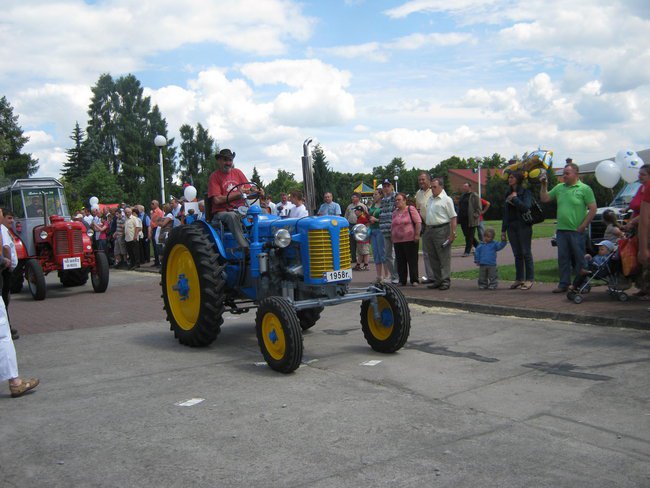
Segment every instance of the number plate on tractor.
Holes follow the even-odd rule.
[[[352,279],[352,273],[351,269],[347,269],[343,270],[331,271],[325,273],[325,280],[328,282],[333,282],[345,280]]]
[[[80,257],[75,257],[71,258],[63,258],[63,268],[64,270],[75,269],[81,268],[81,261]]]

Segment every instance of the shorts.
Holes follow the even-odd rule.
[[[356,252],[357,256],[362,256],[371,254],[370,253],[370,246],[369,242],[357,242],[356,248]]]

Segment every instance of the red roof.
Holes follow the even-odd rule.
[[[449,169],[447,173],[452,173],[457,175],[478,185],[478,173],[476,173],[471,169]],[[487,181],[488,173],[492,176],[496,173],[501,175],[502,171],[501,169],[487,168],[482,168],[480,173],[481,175],[481,185],[486,185]]]

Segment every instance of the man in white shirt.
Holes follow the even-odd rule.
[[[281,193],[281,201],[276,204],[277,215],[281,217],[285,217],[289,216],[289,212],[295,205],[289,201],[287,193]]]
[[[452,199],[445,193],[442,178],[434,178],[431,183],[432,197],[427,201],[425,215],[426,229],[423,239],[423,252],[428,255],[432,266],[432,277],[427,277],[434,282],[426,287],[430,289],[448,290],[450,286],[451,262],[451,246],[456,236],[457,216]]]
[[[426,213],[426,204],[432,195],[431,188],[431,178],[428,172],[421,172],[418,176],[418,184],[420,188],[415,195],[416,207],[419,212],[422,219],[422,234],[423,236],[426,229],[425,219]],[[425,271],[425,275],[421,278],[420,282],[424,284],[429,284],[433,283],[433,270],[429,254],[423,253],[423,258]]]
[[[129,271],[140,267],[139,246],[139,237],[142,230],[142,225],[140,219],[133,215],[131,207],[125,207],[125,214],[126,218],[124,226],[124,236],[126,244],[128,256],[130,262]]]
[[[10,267],[5,267],[2,271],[2,296],[7,312],[7,317],[9,317],[8,307],[9,308],[12,272],[16,267],[18,262],[15,244],[12,236],[8,229],[13,227],[14,216],[11,210],[7,209],[3,209],[3,216],[1,221],[0,229],[2,236],[3,247],[2,252],[2,256],[10,259]],[[13,341],[18,339],[19,335],[17,330],[10,326]]]
[[[307,217],[309,214],[305,206],[303,197],[302,192],[295,190],[290,193],[291,202],[293,206],[289,211],[288,217],[293,217],[298,218]]]

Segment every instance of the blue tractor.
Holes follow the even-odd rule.
[[[368,343],[376,352],[393,353],[404,346],[410,333],[410,312],[405,296],[393,284],[377,283],[364,288],[350,287],[352,277],[348,222],[345,218],[328,216],[296,218],[281,218],[264,213],[256,203],[258,196],[255,192],[249,194],[246,205],[239,208],[249,248],[239,247],[231,231],[202,221],[174,228],[166,242],[162,265],[162,294],[167,317],[176,338],[184,345],[195,347],[207,346],[217,339],[225,312],[240,314],[256,308],[256,333],[259,346],[268,365],[277,372],[290,373],[300,366],[303,353],[303,332],[316,324],[324,307],[361,300],[361,328]],[[351,230],[357,240],[367,239],[367,227],[358,224]],[[255,190],[255,183],[249,182],[233,188],[239,190],[248,186]]]

